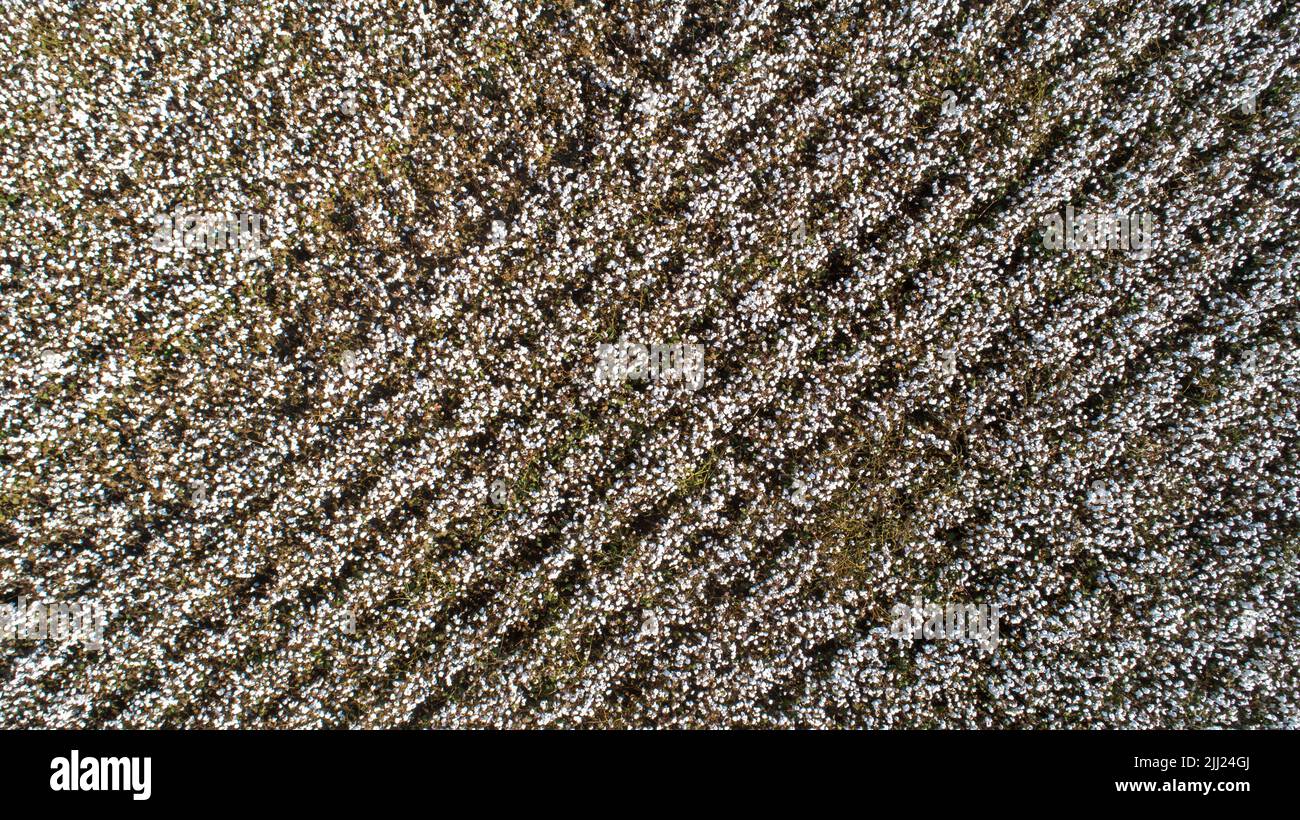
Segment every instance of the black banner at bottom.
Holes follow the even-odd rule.
[[[925,807],[941,804],[1042,808],[1044,798],[1080,805],[1184,804],[1191,799],[1218,808],[1241,805],[1263,795],[1275,801],[1288,791],[1293,734],[1286,732],[947,732],[561,732],[9,731],[0,733],[0,780],[7,798],[34,806],[71,809],[112,806],[130,813],[201,806],[205,808],[395,808],[453,797],[499,811],[505,805],[554,810],[575,802],[604,805],[601,795],[631,797],[637,809],[719,806],[775,808],[776,801],[802,803],[869,801],[881,797],[919,799]]]

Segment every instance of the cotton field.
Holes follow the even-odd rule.
[[[1283,0],[1006,0],[643,2],[459,0],[5,0],[0,11],[0,636],[0,727],[611,727],[1300,728],[1300,174],[1300,10]]]

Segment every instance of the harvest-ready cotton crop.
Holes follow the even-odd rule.
[[[0,726],[31,727],[1300,727],[1300,10],[1284,0],[580,2],[576,0],[104,0],[0,4],[0,603],[14,614],[0,639]],[[81,603],[96,607],[94,640],[16,621]]]

